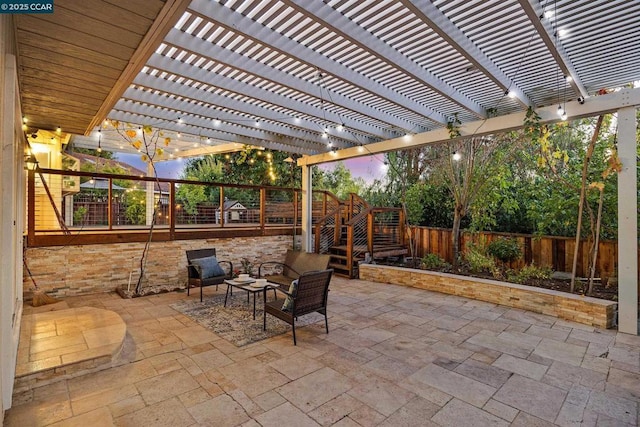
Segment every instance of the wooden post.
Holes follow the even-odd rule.
[[[27,236],[28,240],[27,241],[29,246],[33,245],[35,241],[35,170],[30,169],[28,172],[28,203]]]
[[[349,277],[350,279],[354,278],[353,270],[353,259],[354,239],[354,235],[353,226],[348,226],[347,231],[346,266],[349,272]]]
[[[169,230],[170,240],[175,240],[176,211],[175,206],[175,183],[170,181],[169,200],[169,207],[168,211],[169,219],[169,225],[170,229]]]
[[[219,209],[220,213],[220,227],[223,228],[225,224],[225,219],[224,204],[225,200],[224,193],[224,187],[220,186],[220,205]]]
[[[260,189],[260,227],[262,231],[263,235],[265,230],[266,216],[266,188],[262,187]]]
[[[112,209],[113,191],[112,187],[113,181],[112,183],[112,178],[108,178],[108,200],[107,207],[108,225],[108,229],[112,231],[112,216],[113,214]]]
[[[374,246],[373,223],[374,225],[373,217],[373,213],[370,211],[367,215],[367,247],[370,254],[373,259],[374,251]]]

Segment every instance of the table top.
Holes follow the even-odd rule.
[[[265,289],[271,289],[279,287],[279,284],[267,282],[265,286],[256,287],[251,284],[255,283],[255,279],[250,279],[246,281],[240,281],[236,279],[227,279],[223,282],[228,285],[246,290],[250,292],[257,292],[261,291]]]

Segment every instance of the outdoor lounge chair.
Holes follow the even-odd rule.
[[[264,292],[264,309],[263,330],[266,330],[266,320],[267,314],[272,315],[286,322],[292,326],[293,340],[296,346],[295,323],[298,317],[315,312],[322,313],[325,317],[325,324],[326,332],[328,335],[327,304],[329,286],[333,269],[319,271],[313,271],[302,274],[297,280],[297,286],[292,286],[293,290],[289,292],[278,287],[278,292],[283,292],[291,300],[283,299],[277,299],[274,301],[267,302],[266,297],[267,292]],[[284,307],[287,300],[287,308]]]
[[[287,250],[284,263],[273,261],[264,262],[259,265],[258,276],[266,278],[269,282],[276,283],[288,289],[291,282],[307,271],[317,271],[327,269],[330,259],[330,255],[326,254],[317,254],[291,250]],[[263,275],[263,267],[274,267],[282,270],[281,274]]]
[[[215,259],[216,253],[215,248],[186,250],[188,276],[187,289],[188,296],[191,287],[200,286],[200,300],[203,301],[203,286],[216,285],[217,291],[217,285],[222,284],[224,280],[232,278],[233,270],[232,262],[228,261],[222,261]],[[212,264],[222,264],[228,266],[228,273],[220,265],[219,270],[212,270],[217,274],[211,275],[209,267]],[[206,265],[203,263],[209,261]],[[206,266],[203,272],[203,266]]]

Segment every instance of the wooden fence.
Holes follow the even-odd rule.
[[[488,243],[496,238],[509,237],[519,240],[524,255],[518,260],[511,263],[508,267],[517,268],[533,262],[536,266],[547,266],[556,271],[571,272],[575,247],[575,239],[570,237],[540,236],[491,232],[481,232],[474,233],[462,231],[460,239],[460,252],[464,253],[465,247],[470,243]],[[429,253],[434,253],[451,263],[453,258],[452,239],[452,230],[448,229],[424,227],[411,227],[410,231],[415,251],[414,256],[421,257]],[[596,266],[595,277],[601,277],[605,279],[613,275],[617,267],[617,241],[600,241]],[[582,241],[579,246],[577,273],[578,277],[588,277],[588,268],[589,248],[586,241]]]

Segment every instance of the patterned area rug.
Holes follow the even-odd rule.
[[[196,298],[180,301],[170,305],[174,309],[182,313],[218,335],[239,347],[287,332],[291,333],[291,326],[273,316],[267,315],[267,330],[263,332],[263,308],[262,295],[258,293],[256,303],[256,319],[253,321],[253,295],[247,304],[246,292],[235,292],[224,308],[225,295],[218,295],[204,299],[202,303]],[[324,331],[324,316],[318,313],[314,313],[300,317],[296,322],[296,329],[308,325],[320,328]]]

